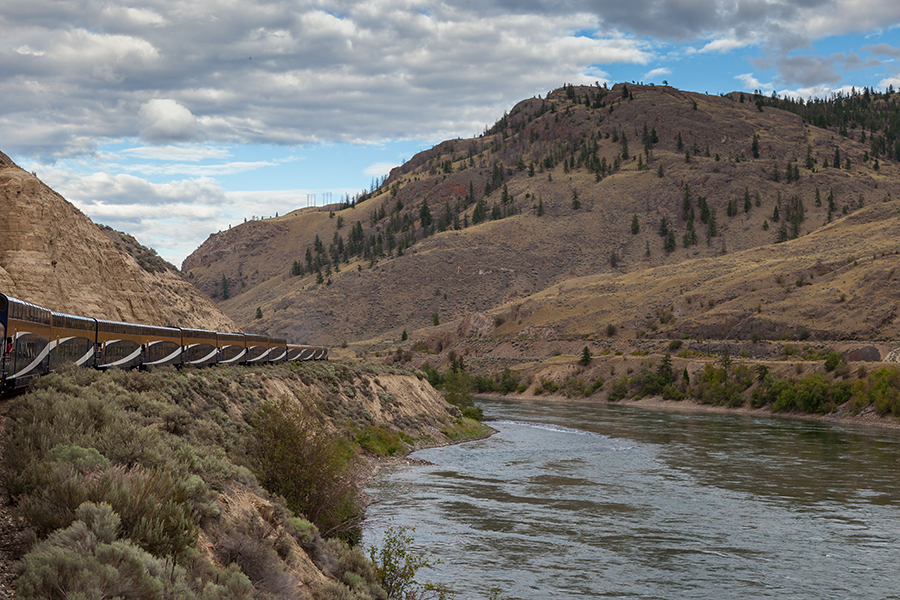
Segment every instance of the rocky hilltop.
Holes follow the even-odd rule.
[[[900,179],[890,115],[897,114],[897,94],[863,95],[821,105],[792,103],[746,94],[711,96],[664,87],[619,84],[611,88],[565,86],[543,98],[523,100],[479,138],[445,141],[394,170],[379,188],[342,205],[295,211],[277,219],[251,222],[211,236],[183,265],[189,277],[243,327],[328,344],[372,338],[399,339],[403,330],[427,336],[475,311],[490,313],[505,334],[518,334],[530,327],[548,328],[560,335],[602,335],[610,322],[627,335],[780,336],[805,326],[823,335],[845,338],[878,336],[896,304],[891,285],[877,286],[862,300],[852,282],[894,281],[894,205],[900,197]],[[847,274],[847,264],[861,268]]]
[[[4,293],[60,311],[98,318],[162,325],[173,325],[221,330],[236,330],[234,322],[217,308],[173,267],[126,235],[99,227],[70,203],[31,174],[18,167],[6,155],[0,154],[0,209],[4,216],[0,223],[0,288]]]

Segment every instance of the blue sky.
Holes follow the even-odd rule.
[[[739,90],[812,97],[857,87],[900,87],[900,2],[889,0],[464,0],[450,4],[427,0],[243,0],[143,1],[137,4],[116,0],[0,0],[0,150],[53,187],[96,221],[130,233],[177,265],[212,233],[254,217],[266,217],[357,192],[413,154],[447,138],[476,136],[517,102],[569,83],[666,82],[681,89],[716,94]]]

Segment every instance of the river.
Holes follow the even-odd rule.
[[[392,468],[380,474],[367,491],[377,502],[368,508],[363,544],[378,545],[387,526],[414,527],[415,548],[444,561],[419,579],[450,584],[459,599],[487,598],[492,589],[502,598],[695,598],[699,599],[790,598],[795,599],[900,598],[900,432],[815,422],[733,415],[676,414],[612,405],[480,401],[497,434],[483,440],[417,452],[412,456],[434,464]]]

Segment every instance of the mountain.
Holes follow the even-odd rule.
[[[18,167],[4,154],[0,153],[0,208],[4,217],[0,220],[0,290],[7,294],[59,311],[97,318],[161,325],[173,325],[221,330],[236,330],[236,324],[180,275],[177,269],[129,236],[95,224],[70,203],[31,174]]]
[[[424,335],[453,326],[468,313],[491,311],[500,333],[516,334],[538,326],[569,336],[602,336],[611,322],[626,335],[778,336],[794,334],[855,338],[893,335],[896,199],[900,199],[896,143],[899,108],[896,94],[861,94],[818,103],[799,103],[740,93],[712,97],[666,87],[618,84],[612,88],[564,86],[542,98],[523,100],[480,137],[445,141],[396,169],[376,188],[332,207],[300,209],[274,219],[252,221],[213,235],[182,264],[187,277],[246,329],[328,344],[373,338],[399,339],[403,329]]]

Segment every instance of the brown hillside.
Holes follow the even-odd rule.
[[[61,196],[42,183],[37,177],[19,168],[5,155],[0,154],[0,208],[4,217],[0,223],[0,288],[4,293],[60,311],[92,317],[143,323],[232,330],[236,327],[233,321],[214,306],[170,265],[164,265],[154,252],[142,247],[131,237],[106,229],[102,230]]]
[[[486,134],[475,139],[446,141],[394,170],[382,187],[352,208],[296,211],[278,219],[251,222],[213,236],[183,263],[192,281],[208,294],[221,296],[223,278],[228,280],[231,297],[219,305],[244,327],[317,343],[335,343],[384,335],[397,338],[402,329],[429,331],[435,312],[442,323],[505,305],[512,322],[522,320],[509,306],[532,306],[528,297],[591,276],[616,287],[632,280],[644,292],[649,276],[662,291],[699,284],[678,265],[710,272],[734,262],[737,251],[769,248],[780,256],[803,247],[806,234],[819,231],[819,254],[809,258],[830,265],[852,253],[836,237],[852,220],[823,229],[823,225],[874,204],[889,206],[900,194],[897,164],[883,158],[877,170],[856,129],[845,136],[809,125],[799,115],[731,96],[706,96],[665,87],[617,85],[613,89],[567,88],[519,103]],[[358,220],[367,239],[380,238],[381,245],[339,264],[340,273],[325,271],[321,285],[313,274],[291,277],[292,262],[302,263],[317,234],[324,245],[345,240]],[[640,330],[638,308],[619,316],[619,306],[596,314],[584,307],[583,322],[550,306],[540,322],[586,333],[612,320]],[[741,322],[711,327],[707,320],[719,318],[716,310],[705,316],[690,312],[690,325],[677,319],[679,335],[694,326],[711,335],[727,335]],[[423,233],[419,211],[424,200],[436,222],[444,213],[459,219],[461,229]],[[836,317],[818,327],[823,335],[857,335],[867,330]],[[683,246],[689,227],[681,212],[686,189],[693,209],[695,244]],[[676,250],[667,253],[657,229],[664,217],[675,234]],[[755,327],[762,336],[782,330],[792,314],[785,308],[785,320]],[[867,233],[853,252],[859,256],[890,250],[872,246]],[[487,219],[473,226],[474,213],[488,186]],[[716,223],[715,232],[700,214],[705,201]],[[797,236],[801,240],[775,247],[772,243]],[[831,166],[836,150],[841,154],[841,169]],[[752,156],[754,135],[758,136],[759,159]],[[863,210],[876,224],[882,212]],[[802,206],[792,228],[786,220]],[[644,144],[645,131],[659,141]],[[845,235],[861,235],[872,223]],[[708,295],[726,298],[711,285]],[[639,232],[631,234],[633,218],[637,217]],[[736,265],[735,281],[746,277]],[[782,264],[785,275],[799,270]],[[258,307],[264,318],[253,319]]]

